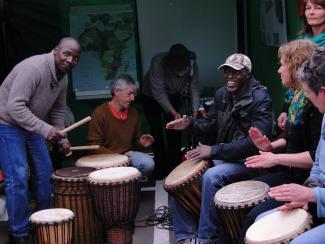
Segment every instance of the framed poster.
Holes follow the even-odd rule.
[[[85,99],[106,98],[110,97],[110,93],[109,89],[112,78],[119,73],[128,73],[137,81],[137,74],[135,34],[135,16],[134,11],[129,4],[124,4],[120,5],[107,5],[72,7],[70,13],[70,32],[72,36],[79,40],[82,48],[81,57],[79,63],[72,71],[72,77],[73,89],[77,99]]]
[[[262,42],[266,45],[269,46],[279,47],[282,44],[287,42],[286,16],[285,11],[285,0],[260,0],[260,13]]]

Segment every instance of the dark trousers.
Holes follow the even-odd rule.
[[[157,175],[161,178],[169,174],[169,172],[175,168],[181,161],[181,132],[174,130],[169,130],[165,129],[166,124],[174,119],[173,117],[163,111],[161,107],[153,98],[146,96],[142,94],[142,100],[144,108],[144,112],[150,126],[151,131],[151,135],[154,137],[155,141],[153,144],[153,148],[155,164],[155,170]],[[170,101],[174,107],[177,112],[180,108],[181,99],[179,97],[170,98]]]

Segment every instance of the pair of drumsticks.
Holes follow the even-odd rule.
[[[64,134],[86,123],[90,121],[92,117],[88,116],[87,117],[75,123],[64,129],[59,132],[62,134]],[[81,150],[94,150],[99,149],[99,145],[88,145],[86,146],[80,146],[70,147],[70,150],[74,151]]]

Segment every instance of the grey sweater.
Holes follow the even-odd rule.
[[[52,51],[51,53],[33,56],[24,60],[15,66],[0,86],[0,124],[9,125],[22,128],[28,131],[35,132],[46,137],[53,126],[60,128],[64,128],[64,116],[65,112],[66,96],[68,81],[67,74],[58,82],[55,70],[54,55]]]
[[[151,61],[151,65],[149,70],[145,76],[142,85],[142,93],[147,96],[152,97],[158,102],[165,112],[170,112],[173,108],[172,104],[170,103],[169,96],[178,96],[184,93],[187,87],[189,80],[189,76],[182,77],[178,77],[173,73],[162,68],[162,59],[168,53],[161,53],[153,57]],[[198,67],[196,62],[194,62],[193,67],[193,79],[190,85],[192,105],[192,110],[197,110],[199,106],[198,74]]]

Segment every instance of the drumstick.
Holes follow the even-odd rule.
[[[70,150],[74,151],[79,150],[94,150],[99,149],[100,146],[98,145],[89,145],[85,146],[80,146],[70,147]]]
[[[64,129],[59,132],[62,134],[64,134],[74,129],[79,126],[88,122],[91,120],[91,117],[89,116],[79,121]]]

